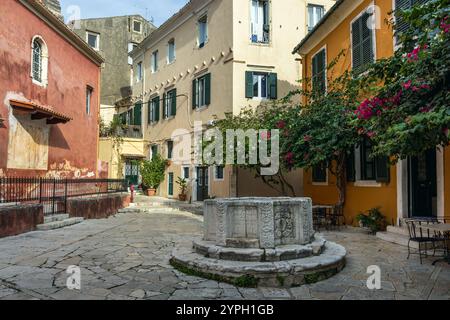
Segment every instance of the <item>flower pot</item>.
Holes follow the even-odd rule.
[[[187,197],[187,195],[185,194],[179,194],[178,197],[180,201],[186,201]]]
[[[147,191],[147,195],[150,196],[155,196],[156,192],[156,189],[148,189]]]

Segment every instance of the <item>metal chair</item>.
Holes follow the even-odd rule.
[[[436,243],[442,241],[439,235],[433,234],[428,230],[425,231],[420,227],[425,224],[430,224],[439,223],[437,219],[431,218],[412,218],[410,219],[405,219],[409,234],[408,247],[408,261],[412,254],[418,254],[420,259],[421,265],[423,261],[422,256],[428,257],[428,245],[431,244],[433,251],[433,257],[436,253]],[[417,242],[419,247],[417,252],[412,252],[411,242]]]

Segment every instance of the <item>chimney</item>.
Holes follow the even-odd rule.
[[[54,14],[59,18],[59,19],[64,20],[64,18],[61,11],[61,5],[59,0],[38,0],[42,3]]]

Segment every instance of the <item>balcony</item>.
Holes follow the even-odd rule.
[[[143,138],[142,127],[139,125],[129,125],[123,128],[119,128],[118,131],[119,136],[126,138],[142,139]]]

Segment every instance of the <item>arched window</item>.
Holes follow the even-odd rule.
[[[33,56],[32,69],[32,73],[33,79],[39,82],[42,82],[42,59],[43,61],[42,52],[42,47],[38,39],[35,39],[33,43]]]
[[[35,36],[32,41],[31,48],[31,77],[34,83],[38,85],[46,87],[48,82],[47,76],[48,62],[48,50],[46,45],[43,39],[39,36]]]

